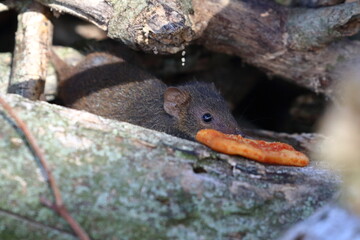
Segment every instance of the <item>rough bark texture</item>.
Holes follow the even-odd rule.
[[[18,16],[18,27],[16,35],[16,45],[13,57],[13,62],[10,80],[9,92],[18,94],[33,100],[39,99],[44,89],[48,60],[47,53],[52,41],[52,25],[47,15],[47,9],[38,3],[28,1],[22,12]]]
[[[247,62],[264,69],[270,74],[281,76],[317,92],[323,92],[331,96],[333,89],[328,87],[337,79],[333,71],[340,63],[353,58],[360,53],[360,43],[356,41],[348,41],[344,40],[331,43],[343,36],[348,36],[356,33],[359,28],[359,22],[357,17],[360,13],[360,2],[347,3],[325,8],[309,9],[280,7],[269,1],[208,1],[194,0],[193,5],[195,13],[193,22],[196,27],[195,32],[200,35],[200,42],[210,49],[221,52],[238,55]]]
[[[120,39],[128,45],[134,48],[157,53],[173,53],[183,49],[193,39],[200,38],[198,42],[213,50],[236,55],[242,58],[247,62],[266,70],[269,74],[283,77],[317,92],[322,92],[332,97],[332,84],[337,81],[334,71],[343,61],[350,60],[360,53],[359,41],[337,41],[345,36],[350,36],[359,31],[359,23],[360,5],[358,1],[335,5],[343,1],[297,1],[294,5],[306,6],[312,4],[314,8],[290,8],[279,5],[272,1],[263,0],[249,1],[240,0],[218,1],[202,0],[186,1],[133,1],[114,1],[96,0],[84,2],[64,0],[37,0],[42,3],[60,12],[66,12],[89,20],[108,32],[108,36],[115,39]],[[334,5],[327,7],[318,6]]]
[[[319,207],[333,198],[338,180],[333,174],[317,167],[318,162],[311,162],[310,166],[303,168],[264,165],[238,157],[232,157],[212,152],[202,145],[124,123],[104,119],[94,115],[40,102],[32,102],[15,95],[8,95],[4,98],[11,104],[35,135],[49,162],[60,187],[65,202],[72,214],[94,239],[271,239],[275,239],[292,224],[307,217]],[[39,196],[50,197],[49,190],[34,158],[16,127],[4,112],[0,109],[0,170],[2,177],[0,181],[0,239],[73,239],[66,224],[50,210],[40,205]]]
[[[124,1],[110,1],[101,0],[83,1],[61,0],[37,0],[57,11],[69,13],[87,20],[97,25],[102,29],[107,31],[108,36],[111,38],[121,40],[129,46],[133,48],[156,53],[175,53],[183,49],[192,40],[194,36],[188,16],[192,11],[190,0],[182,1],[178,0],[164,1],[155,0],[147,1],[143,0],[137,1],[130,0]]]
[[[133,48],[138,46],[145,51],[152,51],[155,53],[175,53],[183,49],[187,43],[193,40],[194,35],[190,24],[188,15],[192,8],[190,0],[181,1],[177,0],[165,1],[148,1],[143,0],[139,1],[113,1],[115,13],[110,20],[108,28],[108,36],[115,39],[120,39],[125,43]]]

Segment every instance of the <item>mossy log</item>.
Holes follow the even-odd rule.
[[[38,101],[34,102],[15,95],[2,95],[29,127],[43,150],[61,190],[65,204],[72,215],[93,239],[275,239],[295,223],[309,216],[318,208],[334,198],[338,183],[337,178],[332,173],[318,167],[319,163],[311,162],[310,166],[302,168],[266,165],[239,157],[233,157],[213,152],[203,145],[125,123],[102,118],[95,115]],[[0,108],[0,171],[2,177],[0,181],[0,239],[74,239],[70,229],[64,221],[51,210],[41,205],[39,197],[52,198],[40,167],[25,141],[23,135],[4,111]]]

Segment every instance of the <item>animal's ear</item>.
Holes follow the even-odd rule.
[[[168,88],[167,88],[164,94],[164,108],[167,113],[177,118],[180,118],[180,112],[182,108],[186,107],[190,99],[190,95],[186,92],[178,88],[174,87],[170,87]]]

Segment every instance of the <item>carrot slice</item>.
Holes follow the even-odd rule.
[[[196,136],[196,140],[204,144],[214,150],[223,153],[234,155],[240,155],[263,163],[296,166],[307,166],[309,162],[308,156],[296,150],[291,146],[287,144],[279,142],[268,142],[261,140],[248,139],[238,135],[225,134],[212,129],[204,129],[199,131]]]

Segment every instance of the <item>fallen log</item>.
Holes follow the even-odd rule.
[[[289,8],[277,5],[273,2],[260,0],[256,1],[205,1],[197,0],[193,2],[195,14],[192,19],[195,33],[200,37],[198,41],[209,49],[239,56],[246,62],[263,69],[270,75],[280,76],[316,92],[321,92],[333,97],[333,88],[337,83],[338,79],[335,70],[345,62],[354,58],[360,53],[360,45],[359,41],[338,40],[345,36],[349,36],[359,32],[359,22],[360,6],[359,1],[327,7],[313,9],[299,8]]]
[[[318,208],[333,199],[337,188],[338,180],[334,174],[318,167],[319,162],[311,162],[310,166],[302,168],[265,165],[242,158],[218,154],[199,144],[129,124],[106,119],[84,112],[69,109],[39,101],[34,102],[15,95],[3,95],[34,135],[48,160],[50,167],[62,193],[64,201],[70,213],[93,239],[245,239],[275,239],[293,224],[307,217]],[[1,108],[0,113],[0,171],[2,177],[0,181],[0,238],[53,239],[73,239],[70,229],[54,212],[41,205],[39,198],[51,196],[42,172],[24,140],[23,135]]]

